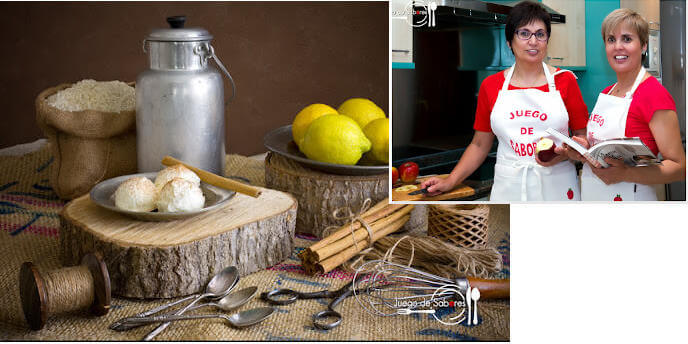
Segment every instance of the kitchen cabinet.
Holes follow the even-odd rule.
[[[413,64],[413,28],[411,24],[412,20],[412,8],[410,8],[408,0],[391,0],[390,4],[392,28],[391,27],[392,37],[392,58],[393,66],[408,66]]]
[[[565,67],[585,67],[586,63],[586,49],[585,44],[586,40],[585,25],[585,1],[557,0],[542,0],[542,3],[550,7],[556,11],[566,16],[566,23],[560,24],[551,24],[551,38],[548,44],[548,54],[547,61],[550,65]]]
[[[647,22],[652,24],[656,24],[660,23],[660,7],[659,0],[620,0],[620,8],[628,8],[633,10],[640,14]]]

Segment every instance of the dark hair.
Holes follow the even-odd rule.
[[[539,3],[530,1],[522,1],[512,8],[506,20],[505,35],[506,39],[509,43],[511,45],[516,29],[520,27],[539,20],[543,22],[546,28],[548,40],[551,32],[551,19],[550,15]]]

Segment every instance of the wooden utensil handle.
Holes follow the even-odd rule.
[[[506,299],[510,298],[510,280],[506,279],[496,280],[476,278],[468,277],[468,281],[472,289],[473,288],[478,288],[480,292],[480,299]]]
[[[162,160],[162,164],[166,166],[173,166],[181,163],[182,165],[196,173],[202,181],[212,185],[237,192],[254,197],[260,196],[261,192],[260,190],[251,186],[226,178],[204,170],[199,169],[169,156],[165,156]]]

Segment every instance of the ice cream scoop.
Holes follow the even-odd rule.
[[[200,187],[189,181],[181,178],[175,178],[164,185],[158,196],[156,204],[159,212],[183,212],[194,211],[202,209],[205,203],[205,198]]]
[[[178,165],[171,166],[159,171],[155,179],[155,186],[159,192],[169,181],[175,178],[181,178],[190,182],[197,186],[200,186],[200,180],[199,176],[192,171],[181,164],[176,164]]]
[[[157,191],[152,181],[144,177],[132,177],[119,185],[115,192],[115,206],[125,210],[141,212],[148,212],[154,210],[156,206]]]

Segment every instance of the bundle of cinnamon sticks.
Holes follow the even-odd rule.
[[[312,275],[326,273],[349,260],[361,251],[369,247],[369,244],[396,231],[408,222],[413,205],[395,204],[388,204],[389,199],[384,199],[359,216],[367,223],[373,238],[369,238],[369,233],[359,220],[350,221],[338,228],[330,235],[302,251],[299,256],[307,273]]]

